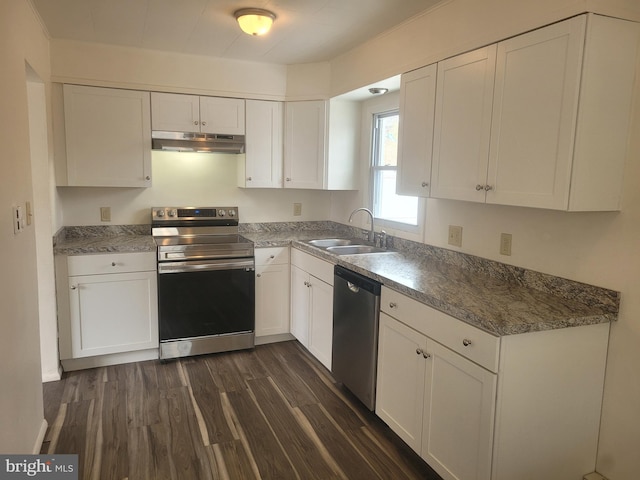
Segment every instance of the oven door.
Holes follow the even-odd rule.
[[[159,329],[161,342],[200,337],[253,332],[255,325],[255,266],[253,258],[174,262],[159,263],[158,270]]]

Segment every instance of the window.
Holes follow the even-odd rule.
[[[409,226],[418,226],[419,201],[417,197],[396,195],[397,156],[399,115],[397,110],[389,112],[373,114],[373,134],[371,178],[373,211],[375,218],[392,222],[402,229],[402,225]]]

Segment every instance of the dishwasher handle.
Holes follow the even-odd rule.
[[[377,296],[380,296],[381,284],[374,280],[340,266],[336,265],[334,269],[334,274],[336,278],[341,278],[347,282],[350,290],[356,293],[360,290],[365,290]],[[356,291],[352,287],[352,285],[359,290]]]
[[[350,291],[357,293],[360,291],[360,288],[356,285],[354,283],[347,281],[347,285]]]

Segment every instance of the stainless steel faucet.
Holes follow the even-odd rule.
[[[371,222],[371,227],[368,236],[368,241],[373,243],[375,241],[374,224],[374,217],[373,213],[368,209],[363,207],[355,209],[350,215],[349,220],[350,224],[352,222],[352,218],[355,213],[359,211],[363,211],[369,214]]]

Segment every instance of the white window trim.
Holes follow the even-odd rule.
[[[372,159],[374,146],[373,123],[376,115],[398,111],[398,104],[393,105],[383,102],[377,102],[366,105],[365,109],[367,121],[364,126],[368,131],[368,143],[367,166],[369,171],[367,188],[369,209],[373,211],[373,199],[374,195],[373,182],[374,170],[372,167]],[[417,241],[423,241],[425,220],[426,216],[426,199],[418,197],[418,225],[412,225],[388,220],[375,217],[374,221],[377,229],[383,229],[389,234]]]

